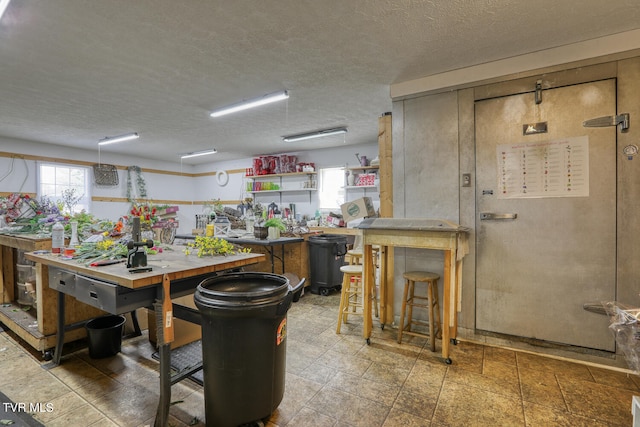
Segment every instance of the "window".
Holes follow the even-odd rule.
[[[345,201],[345,192],[344,188],[345,182],[345,172],[343,167],[336,168],[326,168],[320,169],[319,184],[319,209],[335,209],[340,207]]]
[[[89,168],[80,166],[67,166],[45,163],[39,163],[38,192],[39,197],[46,197],[55,202],[63,204],[63,212],[72,214],[77,213],[83,210],[89,212],[90,202]]]

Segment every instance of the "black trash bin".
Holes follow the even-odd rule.
[[[96,359],[108,357],[112,356],[120,352],[122,339],[123,329],[126,318],[121,315],[108,315],[92,319],[85,324],[87,330],[89,353],[90,357]]]
[[[204,391],[206,426],[233,427],[263,420],[271,416],[282,400],[284,392],[286,357],[286,316],[292,302],[298,300],[304,285],[304,279],[293,288],[286,277],[274,274],[255,272],[239,272],[210,277],[204,280],[197,287],[194,297],[196,306],[201,313]]]
[[[344,259],[347,249],[347,236],[323,234],[322,235],[312,236],[308,238],[309,250],[311,292],[317,294],[328,295],[331,290],[340,290],[343,276],[340,267],[344,265]]]

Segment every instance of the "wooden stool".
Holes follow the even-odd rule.
[[[347,255],[349,256],[349,265],[363,265],[363,253],[362,248],[359,249],[352,249],[347,251]],[[379,317],[378,301],[377,296],[377,288],[374,283],[372,290],[372,295],[374,307],[374,311],[375,317]],[[373,254],[373,263],[374,269],[377,269],[378,263],[378,256],[379,248],[372,248]]]
[[[438,300],[438,284],[439,275],[431,272],[417,271],[412,271],[403,273],[405,281],[401,312],[400,323],[398,334],[398,343],[401,343],[403,333],[411,335],[429,338],[431,351],[435,351],[435,337],[441,338],[441,325],[440,312]],[[429,323],[428,321],[429,334],[427,334],[411,331],[411,325],[421,323],[412,319],[413,307],[422,307],[428,309]],[[427,283],[427,291],[426,296],[417,296],[414,292],[416,282]],[[416,303],[416,301],[426,301],[426,304],[422,303]],[[405,315],[408,317],[405,325]]]
[[[362,315],[364,310],[363,297],[363,283],[362,279],[363,269],[362,265],[345,265],[339,268],[343,274],[342,286],[338,320],[336,333],[340,335],[341,324],[347,322],[348,315],[351,309],[351,314],[355,314]],[[357,313],[357,308],[361,309]]]

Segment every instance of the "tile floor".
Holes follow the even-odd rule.
[[[375,328],[370,346],[361,337],[361,319],[355,318],[336,336],[338,294],[325,297],[308,293],[289,310],[286,388],[284,399],[268,423],[268,427],[315,426],[404,426],[628,426],[632,425],[631,402],[633,394],[640,395],[640,377],[628,373],[560,360],[530,353],[464,342],[452,347],[453,365],[445,365],[437,353],[431,353],[425,339],[410,337],[400,345],[396,343],[396,332],[391,328]],[[0,333],[0,390],[15,402],[35,402],[50,403],[51,411],[34,414],[45,426],[144,426],[153,424],[158,395],[157,362],[150,357],[154,350],[146,335],[124,341],[121,354],[105,359],[91,360],[85,347],[64,356],[62,365],[49,370],[44,369],[38,355],[19,344],[10,333]],[[188,379],[172,387],[171,426],[204,425],[204,408],[202,387]]]

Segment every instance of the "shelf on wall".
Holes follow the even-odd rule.
[[[377,186],[375,185],[365,185],[361,186],[348,186],[342,187],[348,190],[353,189],[370,189],[377,188]]]
[[[375,170],[379,169],[379,165],[374,165],[376,166],[365,166],[351,167],[347,167],[347,170]]]
[[[312,172],[298,172],[281,174],[277,174],[255,175],[245,175],[245,178],[250,179],[267,179],[275,177],[289,177],[296,176],[315,175],[318,173],[314,171]]]
[[[269,190],[251,191],[249,192],[255,194],[270,193],[283,193],[304,192],[310,192],[317,191],[317,189],[313,188],[302,188],[300,189],[289,189]]]

